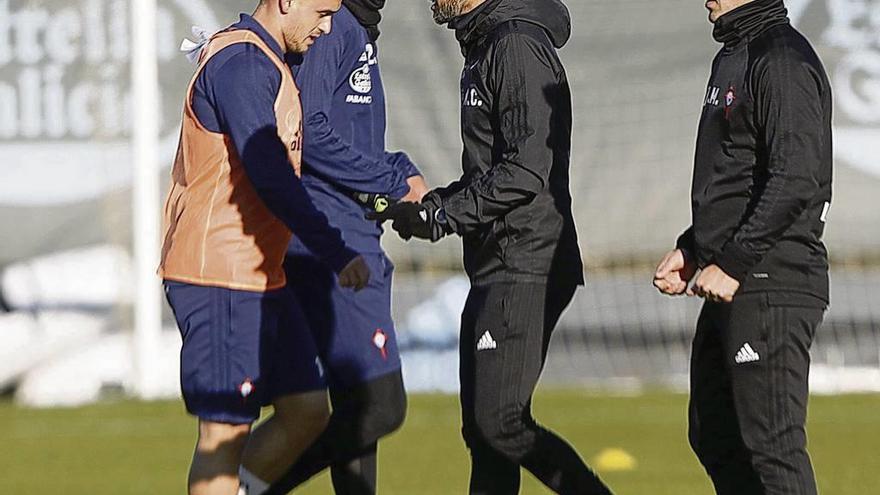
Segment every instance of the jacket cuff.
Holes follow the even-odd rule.
[[[430,217],[442,230],[445,236],[452,233],[457,233],[455,220],[450,216],[445,204],[438,191],[435,189],[426,194],[422,199],[421,204],[425,209]]]
[[[352,250],[346,246],[343,247],[331,255],[324,257],[324,262],[330,266],[334,272],[338,274],[353,260],[360,254]]]
[[[725,246],[720,254],[714,258],[714,263],[728,275],[742,283],[748,274],[760,260],[760,256],[756,255],[738,243],[730,240]]]
[[[682,250],[687,251],[692,254],[695,252],[694,248],[695,242],[693,230],[694,229],[690,228],[683,233],[679,236],[676,242],[676,248]]]

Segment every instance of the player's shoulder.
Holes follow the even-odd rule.
[[[505,46],[516,45],[553,48],[552,41],[544,28],[532,22],[515,19],[500,24],[493,32],[490,38],[491,44]]]
[[[560,64],[555,49],[547,32],[542,27],[527,21],[513,20],[501,24],[493,33],[489,41],[489,57],[498,68],[514,70],[532,70],[543,66],[554,71],[558,70]]]
[[[332,17],[332,28],[330,33],[323,37],[330,38],[338,38],[347,39],[358,38],[362,36],[366,38],[366,29],[360,23],[351,11],[344,5],[343,5],[337,13]]]
[[[213,56],[206,66],[211,66],[214,70],[247,69],[258,69],[268,67],[276,67],[269,56],[261,47],[254,43],[245,42],[230,45],[222,49]]]
[[[783,23],[768,29],[749,42],[749,78],[753,88],[786,84],[796,80],[803,81],[813,81],[820,94],[828,90],[828,82],[822,62],[807,38],[788,23]]]
[[[280,77],[279,69],[266,52],[254,43],[237,43],[224,48],[214,55],[205,66],[205,74],[209,79],[226,82],[242,80],[258,80],[265,77],[270,81]]]
[[[808,66],[816,66],[820,65],[818,56],[807,38],[789,23],[782,23],[766,30],[749,43],[750,57],[755,64],[763,64],[769,67],[777,64],[790,65],[804,64]]]

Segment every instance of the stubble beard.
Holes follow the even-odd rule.
[[[446,24],[461,14],[463,8],[464,0],[433,0],[432,7],[433,18],[436,23],[441,25]]]
[[[290,31],[283,31],[282,34],[284,40],[287,53],[298,54],[300,55],[305,53],[309,47],[305,41],[297,39],[297,33],[292,30]]]

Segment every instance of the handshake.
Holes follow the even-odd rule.
[[[407,202],[402,201],[386,205],[380,210],[368,212],[365,216],[367,219],[383,223],[388,220],[392,220],[392,227],[402,239],[408,240],[414,237],[435,242],[446,235],[452,232],[447,220],[444,209],[439,205],[439,199],[432,195],[427,195],[421,203]]]

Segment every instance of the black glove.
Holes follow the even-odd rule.
[[[389,206],[383,212],[370,212],[366,214],[366,219],[382,222],[393,220],[392,227],[402,239],[407,240],[413,237],[429,240],[435,242],[441,238],[449,232],[449,226],[444,220],[443,209],[433,209],[421,204],[406,202],[399,202]]]
[[[352,193],[352,198],[363,206],[380,213],[382,212],[391,205],[397,203],[397,201],[384,194],[355,192],[357,193]]]

